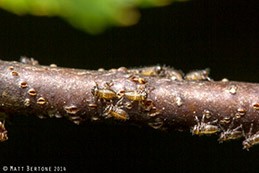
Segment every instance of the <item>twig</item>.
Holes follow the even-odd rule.
[[[253,145],[259,143],[259,84],[251,83],[227,81],[214,81],[207,77],[205,71],[192,72],[194,76],[183,79],[182,73],[173,69],[164,67],[141,68],[128,70],[124,68],[115,69],[108,71],[102,69],[95,71],[61,68],[54,66],[56,65],[46,66],[38,65],[36,61],[30,61],[26,63],[0,61],[0,111],[8,115],[17,113],[31,115],[36,115],[42,118],[48,117],[67,118],[78,124],[88,120],[93,121],[104,121],[108,120],[120,121],[123,123],[135,123],[143,125],[149,125],[156,129],[162,129],[191,130],[192,133],[198,135],[218,133],[222,130],[219,141],[223,141],[242,137],[246,138],[243,144],[245,149],[249,148]],[[185,76],[191,76],[191,72],[189,74]]]

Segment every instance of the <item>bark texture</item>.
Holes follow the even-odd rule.
[[[87,121],[105,121],[109,120],[120,121],[123,123],[135,123],[143,125],[149,125],[157,129],[191,130],[192,133],[199,135],[217,133],[221,132],[219,140],[221,141],[245,137],[243,144],[246,149],[259,142],[259,84],[242,82],[226,81],[214,81],[207,78],[195,78],[186,80],[176,77],[172,78],[169,74],[176,71],[169,68],[158,74],[154,69],[149,73],[141,73],[141,68],[128,70],[126,68],[114,69],[109,71],[103,70],[95,71],[61,68],[54,65],[48,66],[43,66],[35,64],[14,62],[0,61],[0,112],[7,114],[17,114],[36,115],[42,118],[47,117],[67,118],[78,124]]]

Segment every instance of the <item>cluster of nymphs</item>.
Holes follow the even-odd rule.
[[[247,150],[254,145],[259,144],[259,132],[256,133],[252,135],[253,125],[253,123],[252,123],[248,134],[246,135],[242,126],[242,124],[234,128],[233,128],[235,120],[239,119],[236,117],[232,117],[232,119],[228,118],[221,120],[220,121],[217,126],[216,124],[219,120],[217,120],[210,122],[205,123],[205,117],[210,117],[210,115],[209,111],[205,111],[203,115],[201,120],[200,121],[196,115],[194,120],[198,123],[191,129],[192,134],[197,135],[208,135],[220,132],[221,130],[220,136],[218,140],[221,143],[225,141],[230,140],[238,139],[242,137],[245,137],[245,139],[242,143],[243,147],[243,149],[247,149]],[[224,124],[227,123],[231,123],[226,131],[220,124]],[[241,115],[243,111],[240,110]]]
[[[134,74],[135,73],[145,76],[152,76],[159,77],[168,78],[172,80],[206,80],[210,81],[211,80],[209,77],[209,68],[207,68],[203,70],[197,70],[189,72],[188,73],[184,75],[184,74],[182,71],[171,68],[164,66],[156,65],[158,66],[145,67],[137,69],[131,70],[129,70],[127,71]]]
[[[140,106],[146,110],[156,109],[153,107],[152,102],[151,100],[147,100],[148,94],[145,88],[140,85],[139,85],[137,90],[132,91],[128,91],[122,90],[116,93],[115,91],[110,88],[114,84],[111,82],[108,83],[106,83],[104,87],[99,87],[97,83],[96,84],[91,90],[92,94],[98,98],[98,101],[101,101],[107,103],[107,105],[104,111],[104,115],[106,119],[107,118],[113,117],[120,120],[127,120],[130,118],[129,117],[125,110],[121,109],[123,108],[132,109],[133,105],[133,102],[138,102]],[[144,84],[145,82],[144,78],[139,78],[140,84]],[[117,101],[115,105],[113,105],[112,101],[113,99],[117,99]],[[126,98],[130,101],[128,101],[123,104],[123,100]]]
[[[128,109],[132,109],[134,102],[138,102],[138,106],[143,110],[151,117],[155,117],[159,112],[151,99],[148,99],[148,93],[152,91],[154,88],[148,84],[147,80],[139,76],[145,76],[162,77],[169,78],[173,80],[212,80],[208,77],[209,69],[194,71],[189,73],[184,76],[181,71],[170,68],[163,66],[154,66],[150,67],[146,67],[138,69],[131,70],[124,67],[117,69],[112,69],[108,71],[119,71],[123,72],[124,71],[130,74],[127,79],[137,84],[137,89],[128,91],[129,90],[121,90],[116,93],[111,87],[113,86],[113,82],[106,83],[101,88],[97,83],[91,90],[92,94],[99,99],[96,101],[100,101],[103,103],[107,103],[103,114],[106,119],[112,117],[116,119],[123,120],[127,120],[130,118],[124,108]],[[156,129],[161,127],[163,124],[163,122],[156,118],[154,122],[147,123],[151,126]],[[91,104],[91,107],[97,108],[97,104]],[[99,69],[99,71],[103,71],[105,69]],[[113,103],[115,99],[116,104]]]
[[[181,71],[163,66],[157,66],[147,67],[131,69],[127,69],[124,67],[117,69],[110,69],[109,72],[125,72],[130,75],[126,78],[137,85],[136,90],[125,90],[115,91],[112,89],[113,83],[112,81],[106,83],[102,86],[99,86],[96,82],[94,87],[91,89],[91,93],[97,98],[96,102],[100,102],[105,105],[102,114],[106,118],[110,118],[112,117],[119,120],[126,120],[130,119],[130,118],[127,112],[135,105],[139,107],[136,110],[142,111],[147,114],[150,119],[147,124],[156,129],[163,129],[164,122],[159,118],[155,118],[160,112],[156,107],[153,101],[148,97],[150,93],[155,87],[150,86],[147,80],[148,78],[143,77],[155,77],[164,78],[181,81],[182,80],[205,80],[209,81],[212,80],[208,77],[209,73],[209,69],[192,71],[184,75]],[[89,105],[92,108],[97,108],[97,104],[93,103]],[[181,99],[176,103],[180,105]],[[97,71],[104,71],[104,69],[100,69]],[[94,121],[98,118],[94,117]]]

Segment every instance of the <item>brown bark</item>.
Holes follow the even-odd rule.
[[[149,125],[155,128],[162,129],[191,130],[193,134],[199,134],[197,135],[216,133],[222,131],[221,136],[227,132],[243,132],[238,136],[232,135],[230,139],[237,137],[245,137],[254,141],[250,142],[251,146],[258,143],[256,138],[259,126],[259,84],[242,82],[226,81],[198,80],[173,80],[166,75],[141,75],[138,70],[129,70],[122,68],[118,70],[104,71],[95,71],[61,68],[53,66],[45,66],[24,64],[17,62],[6,62],[0,60],[0,111],[9,114],[13,114],[17,113],[31,115],[36,115],[40,117],[64,117],[69,119],[76,123],[80,123],[84,121],[109,120],[121,121],[123,123],[135,123],[143,125]],[[98,93],[93,95],[94,87]]]

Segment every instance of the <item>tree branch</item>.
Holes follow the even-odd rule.
[[[207,77],[207,70],[189,73],[183,78],[181,72],[170,68],[163,67],[159,67],[132,69],[121,68],[108,71],[102,69],[95,71],[61,68],[54,65],[48,66],[44,66],[38,65],[35,60],[33,66],[31,62],[26,63],[0,61],[0,111],[8,115],[17,113],[29,115],[36,115],[42,118],[48,117],[67,118],[77,124],[90,120],[91,121],[120,121],[123,123],[135,123],[143,125],[149,125],[156,129],[162,129],[191,130],[192,133],[198,135],[211,134],[221,132],[219,140],[221,142],[227,140],[245,137],[243,144],[244,148],[248,149],[255,144],[259,143],[259,84],[251,83],[227,81],[214,81]],[[2,142],[7,139],[7,132],[1,123],[0,137]]]

